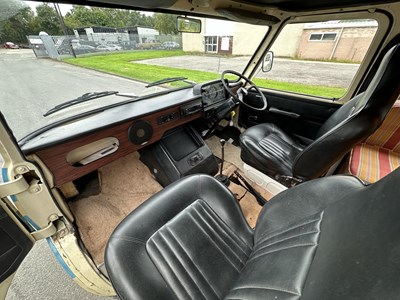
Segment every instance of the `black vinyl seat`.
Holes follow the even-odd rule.
[[[116,229],[108,242],[105,259],[106,267],[114,288],[121,299],[336,299],[398,299],[400,292],[399,280],[400,276],[400,200],[400,169],[373,185],[365,186],[353,176],[333,176],[310,181],[281,193],[275,197],[263,207],[254,230],[248,226],[236,199],[228,189],[213,178],[206,175],[193,175],[176,182],[151,198],[128,216]]]
[[[400,91],[400,82],[398,72],[400,68],[400,45],[396,45],[387,52],[382,61],[380,66],[366,91],[358,95],[339,108],[320,128],[314,141],[308,145],[303,145],[293,136],[284,132],[274,124],[267,123],[252,126],[240,135],[241,157],[244,162],[280,182],[288,186],[293,184],[322,176],[354,146],[372,134],[380,125],[399,95]]]

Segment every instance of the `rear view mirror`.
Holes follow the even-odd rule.
[[[262,71],[264,72],[268,72],[272,69],[273,63],[273,59],[274,55],[272,51],[268,51],[264,57],[262,64]]]
[[[178,16],[177,19],[177,28],[179,32],[196,33],[200,33],[201,31],[201,20],[192,18],[182,17]]]

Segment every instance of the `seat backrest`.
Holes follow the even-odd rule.
[[[375,183],[366,187],[350,193],[324,209],[323,218],[320,229],[321,233],[317,250],[307,276],[302,293],[301,299],[322,299],[326,300],[343,299],[399,299],[400,251],[400,224],[399,219],[400,207],[399,196],[400,169]]]
[[[307,179],[317,178],[324,174],[331,166],[345,155],[356,144],[362,141],[372,134],[381,124],[388,112],[395,102],[400,93],[400,81],[399,77],[400,61],[400,45],[396,45],[389,50],[384,57],[379,68],[366,91],[353,98],[334,113],[321,127],[317,135],[317,139],[301,152],[296,158],[293,165],[293,173],[295,177]]]

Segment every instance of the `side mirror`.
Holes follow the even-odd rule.
[[[264,57],[262,64],[262,71],[264,72],[268,72],[272,69],[273,63],[273,61],[274,55],[272,51],[268,51]]]
[[[201,20],[192,18],[182,17],[178,16],[177,19],[177,29],[179,32],[196,33],[200,33],[202,25]]]

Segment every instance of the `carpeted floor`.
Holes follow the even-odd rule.
[[[139,160],[139,154],[135,152],[108,165],[99,169],[100,188],[101,192],[97,195],[91,196],[68,203],[75,217],[78,228],[83,242],[86,248],[93,258],[98,266],[104,262],[104,253],[106,244],[111,234],[115,228],[127,215],[155,193],[162,189],[161,185],[155,181],[147,167]],[[256,201],[254,197],[241,186],[231,182],[229,188],[235,195],[239,201],[244,214],[250,226],[254,228],[261,208]],[[223,173],[229,176],[237,169],[243,177],[241,170],[243,164],[239,156],[239,148],[227,143],[225,153],[226,162]],[[213,137],[207,140],[207,143],[216,156],[220,156],[219,138]],[[262,196],[268,200],[273,196],[254,183],[253,186]]]
[[[245,188],[241,186],[231,182],[229,188],[236,196],[239,201],[240,199],[240,205],[247,221],[252,228],[254,228],[259,214],[262,208],[257,202],[255,198],[251,193],[247,192]],[[240,158],[240,148],[226,142],[225,149],[225,165],[223,173],[229,177],[237,169],[244,178],[243,169],[243,162]],[[206,140],[206,143],[212,151],[216,157],[221,157],[221,149],[218,137],[214,136]],[[270,200],[273,196],[273,195],[260,186],[252,182],[252,187],[256,189],[266,200]],[[251,183],[248,179],[247,181]]]
[[[243,170],[243,162],[240,158],[240,148],[233,145],[227,142],[225,145],[225,161],[232,163],[240,169]],[[217,136],[212,136],[205,141],[208,146],[211,150],[215,156],[221,158],[221,151],[220,140]]]
[[[139,159],[139,154],[135,152],[108,165],[99,169],[99,174],[101,193],[97,195],[78,200],[69,204],[74,215],[83,242],[88,251],[92,256],[96,264],[100,264],[104,262],[104,253],[106,244],[111,234],[117,225],[132,211],[151,196],[162,189],[161,185],[156,182],[151,175],[148,169]]]

